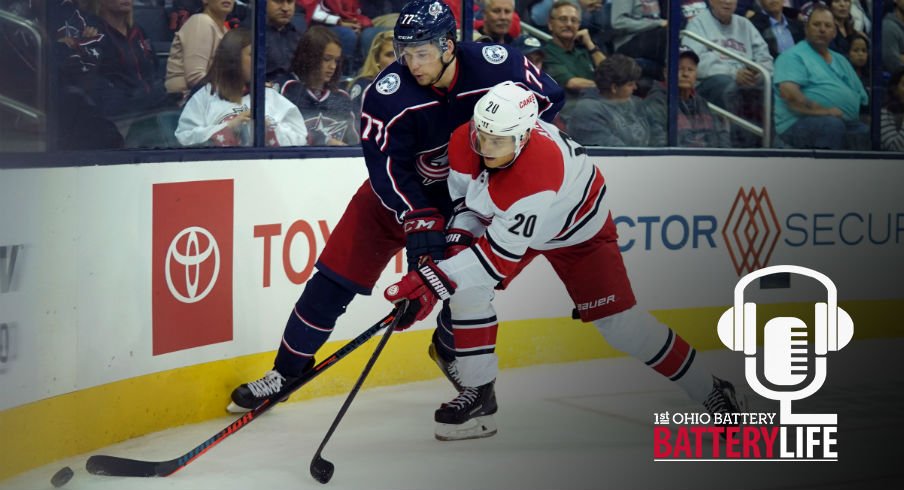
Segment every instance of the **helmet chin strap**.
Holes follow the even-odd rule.
[[[436,78],[432,81],[431,81],[430,85],[435,85],[443,76],[448,68],[456,58],[454,50],[453,49],[451,59],[447,62],[443,61],[442,53],[440,60],[443,65],[443,67]]]

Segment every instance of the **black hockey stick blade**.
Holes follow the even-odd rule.
[[[335,467],[333,463],[323,458],[321,453],[347,411],[355,397],[396,327],[402,312],[407,309],[408,301],[404,300],[397,304],[397,311],[401,313],[393,320],[381,339],[356,382],[333,421],[310,464],[310,472],[313,478],[322,484],[328,483],[333,475]]]
[[[310,470],[311,474],[316,480],[322,484],[328,483],[332,477],[334,472],[334,464],[320,456],[317,456],[311,461]]]
[[[222,430],[186,453],[174,459],[166,461],[147,461],[104,455],[93,455],[86,461],[86,470],[92,474],[106,476],[135,477],[166,477],[185,467],[207,451],[269,410],[279,401],[275,394],[253,410],[246,413]],[[366,342],[384,328],[389,327],[393,328],[397,321],[397,314],[404,310],[397,308],[391,313],[356,337],[287,386],[287,392],[279,395],[280,399],[290,395]]]

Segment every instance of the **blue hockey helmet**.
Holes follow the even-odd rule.
[[[450,32],[453,40],[456,29],[456,20],[448,6],[442,0],[413,0],[401,8],[394,30],[394,43],[397,59],[404,64],[402,50],[408,46],[433,43],[443,52],[446,48],[446,40],[450,39]]]

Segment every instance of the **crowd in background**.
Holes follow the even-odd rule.
[[[611,147],[665,146],[668,123],[668,28],[670,21],[736,55],[730,56],[692,38],[680,38],[677,78],[678,101],[676,127],[679,147],[761,147],[763,138],[749,127],[771,130],[773,147],[869,150],[870,102],[881,104],[881,148],[904,152],[904,0],[888,0],[881,24],[881,80],[871,80],[872,2],[865,0],[681,0],[682,19],[669,19],[668,0],[474,0],[474,41],[505,44],[520,51],[567,90],[567,103],[557,124],[584,145]],[[46,19],[51,46],[49,104],[60,149],[247,145],[251,144],[250,90],[252,47],[250,2],[237,0],[0,0],[2,9],[26,19]],[[353,145],[359,143],[358,124],[362,93],[383,68],[395,60],[391,33],[404,0],[266,0],[266,58],[265,121],[268,146]],[[4,26],[0,54],[7,63],[0,94],[26,104],[35,99],[26,35]],[[771,80],[773,115],[764,121],[766,80]],[[461,3],[447,1],[461,24]]]

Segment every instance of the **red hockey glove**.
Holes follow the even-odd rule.
[[[442,260],[445,256],[446,241],[444,232],[445,220],[437,208],[423,208],[412,210],[405,214],[403,225],[407,240],[406,249],[408,264],[408,271],[416,270],[421,256],[428,256],[435,261]]]
[[[446,241],[445,258],[450,258],[470,247],[473,241],[473,236],[470,232],[460,229],[453,228],[448,230],[445,237]]]
[[[424,319],[429,315],[437,301],[447,299],[454,293],[456,286],[431,258],[427,258],[421,266],[405,275],[400,281],[388,287],[383,296],[393,304],[405,299],[409,300],[407,308],[400,315],[400,319],[396,326],[397,331],[406,329],[416,322]]]

